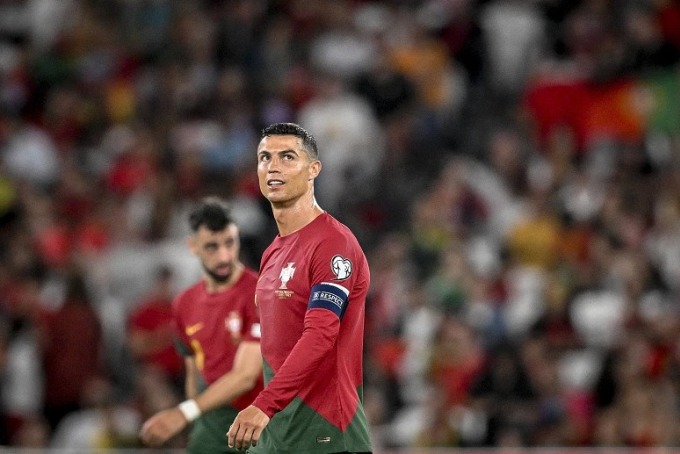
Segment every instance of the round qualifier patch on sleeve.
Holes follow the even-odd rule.
[[[335,313],[340,318],[342,318],[346,308],[349,296],[349,292],[345,287],[332,283],[323,282],[315,285],[312,288],[308,305],[308,309],[319,308],[327,309]]]
[[[335,276],[339,280],[345,280],[351,275],[352,271],[352,263],[350,260],[343,257],[339,255],[335,255],[331,260],[331,269]]]

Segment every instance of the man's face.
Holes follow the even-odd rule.
[[[260,191],[272,204],[284,206],[294,203],[303,195],[311,190],[313,181],[319,173],[322,164],[317,160],[311,160],[302,147],[300,139],[294,136],[283,135],[265,136],[261,141],[257,150],[258,165],[257,169]]]
[[[192,253],[198,257],[207,276],[214,284],[221,284],[229,282],[232,277],[237,264],[239,260],[240,246],[238,227],[234,224],[229,224],[225,229],[218,231],[213,231],[201,225],[198,230],[190,237],[189,245]]]

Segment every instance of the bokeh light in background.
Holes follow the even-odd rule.
[[[144,418],[181,400],[181,385],[168,363],[151,360],[131,334],[142,306],[163,300],[198,277],[201,272],[185,245],[187,208],[202,195],[218,194],[232,201],[243,234],[244,261],[253,267],[276,231],[256,184],[254,152],[261,128],[274,121],[296,121],[316,135],[324,167],[316,189],[320,204],[355,230],[372,264],[372,282],[366,332],[366,407],[372,421],[376,450],[460,447],[680,447],[680,2],[673,0],[401,0],[1,0],[0,5],[0,353],[1,386],[0,445],[80,449],[140,447],[136,434]]]

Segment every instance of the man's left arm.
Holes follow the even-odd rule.
[[[259,440],[261,433],[274,415],[288,404],[298,393],[303,383],[311,377],[325,357],[327,352],[332,349],[339,331],[340,319],[333,313],[325,309],[316,309],[306,311],[304,332],[274,377],[251,405],[241,411],[227,432],[228,446],[238,449],[244,449],[251,445],[255,446]]]
[[[351,294],[362,286],[362,277],[365,273],[363,255],[353,242],[343,236],[333,241],[323,241],[317,249],[310,264],[311,283],[302,334],[287,357],[265,389],[258,396],[253,403],[270,418],[289,404],[309,380],[314,380],[314,375],[321,363],[327,359],[330,351],[334,348],[340,332],[341,322],[351,298],[358,295]]]
[[[312,307],[308,309],[304,321],[303,333],[280,368],[264,390],[258,396],[252,404],[259,408],[270,418],[289,404],[326,358],[328,354],[334,347],[340,328],[340,316],[325,308]]]

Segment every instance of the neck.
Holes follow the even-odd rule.
[[[283,206],[272,204],[272,211],[280,236],[285,236],[291,234],[309,224],[324,211],[318,204],[313,196],[311,199],[301,200],[294,204],[287,206]]]

